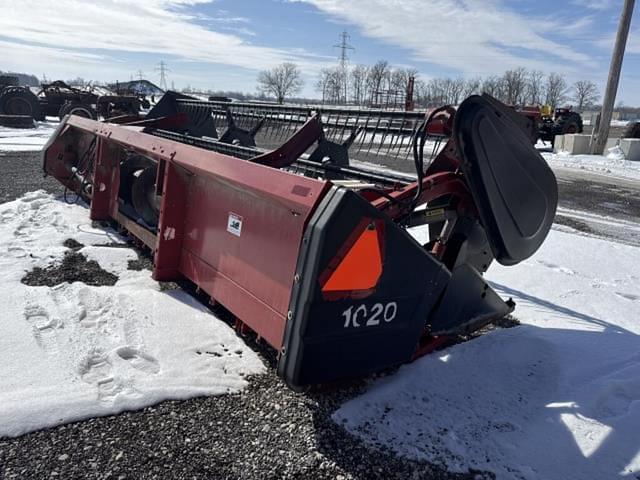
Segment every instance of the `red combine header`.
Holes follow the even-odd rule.
[[[456,112],[449,108],[436,109],[410,128],[413,137],[409,147],[416,167],[417,179],[351,165],[344,157],[351,143],[330,143],[320,114],[311,114],[287,140],[272,151],[192,134],[181,127],[194,120],[180,111],[127,126],[99,122],[76,116],[66,117],[44,150],[44,171],[89,202],[91,219],[116,221],[153,251],[155,280],[188,279],[235,315],[239,325],[252,329],[279,352],[278,372],[289,385],[297,387],[359,376],[400,364],[429,349],[444,336],[470,332],[511,311],[514,305],[501,299],[482,276],[494,259],[504,265],[514,265],[534,254],[545,238],[554,218],[558,192],[554,175],[518,124],[517,113],[488,96],[467,98]],[[433,133],[450,136],[441,152],[426,166],[424,148]],[[428,240],[419,244],[406,229],[422,225],[429,230]],[[350,142],[365,129],[348,117]]]

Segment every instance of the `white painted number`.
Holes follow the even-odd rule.
[[[397,313],[397,306],[396,302],[390,302],[385,306],[384,313],[384,319],[387,323],[392,321],[395,317]]]
[[[341,314],[345,319],[344,328],[349,328],[351,327],[358,328],[364,325],[368,327],[372,326],[376,326],[380,324],[380,315],[386,323],[393,321],[397,313],[397,302],[390,302],[386,304],[377,303],[372,306],[370,313],[367,309],[366,305],[363,304],[359,305],[354,311],[354,306],[350,307]]]
[[[378,318],[379,316],[382,312],[384,308],[381,303],[377,303],[373,306],[372,310],[373,314],[367,321],[366,326],[374,326],[379,325],[380,322]]]

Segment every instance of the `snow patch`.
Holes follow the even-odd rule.
[[[559,480],[630,477],[640,473],[640,305],[640,249],[595,238],[553,230],[544,245],[533,257],[514,267],[491,266],[487,276],[503,297],[513,297],[517,304],[515,315],[524,325],[515,328],[496,331],[400,368],[397,374],[374,383],[367,393],[344,404],[334,415],[335,420],[371,444],[385,445],[402,455],[439,463],[454,471],[481,470],[494,471],[498,479]]]
[[[246,384],[245,376],[262,372],[265,368],[257,355],[244,344],[226,324],[216,319],[204,306],[182,291],[162,291],[147,271],[127,270],[127,262],[138,257],[132,249],[98,245],[124,242],[114,231],[92,227],[85,206],[67,204],[41,191],[27,194],[21,199],[0,205],[0,296],[3,306],[0,316],[3,333],[0,337],[0,436],[13,436],[67,422],[141,408],[168,399],[183,399],[203,395],[216,395],[241,390]],[[25,273],[37,266],[43,268],[60,259],[68,249],[61,244],[70,237],[85,245],[79,252],[100,263],[101,267],[119,276],[118,282],[113,287],[92,287],[79,282],[61,284],[54,287],[30,287],[19,282]]]
[[[562,167],[596,173],[605,174],[610,177],[615,177],[627,179],[635,179],[640,180],[640,162],[630,161],[624,159],[624,155],[619,147],[613,147],[609,152],[607,156],[593,155],[572,155],[566,152],[553,153],[541,152],[541,154],[552,168]]]
[[[39,151],[42,149],[57,127],[59,122],[51,120],[36,122],[37,127],[33,129],[20,129],[4,127],[0,126],[0,152]]]

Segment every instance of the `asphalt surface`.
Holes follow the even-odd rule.
[[[106,479],[188,478],[235,479],[323,478],[446,479],[477,479],[492,478],[492,474],[476,472],[452,474],[430,464],[401,458],[382,448],[365,444],[331,420],[331,415],[342,402],[360,393],[371,379],[333,387],[327,390],[297,393],[287,388],[274,373],[274,352],[250,337],[246,340],[271,367],[266,374],[251,378],[247,389],[237,394],[164,403],[142,410],[65,425],[9,439],[0,439],[0,479],[60,478],[65,479],[87,478]],[[571,171],[558,171],[560,202],[558,222],[586,232],[640,246],[640,238],[627,227],[635,225],[640,211],[640,186],[634,182],[614,180]],[[0,155],[0,202],[10,201],[26,192],[41,188],[54,193],[63,193],[56,181],[42,178],[39,157],[35,154]],[[149,268],[150,262],[143,256],[129,268]]]
[[[559,190],[559,203],[555,222],[589,234],[611,239],[618,242],[640,246],[640,181],[613,177],[598,173],[568,168],[554,168]],[[379,164],[395,170],[415,176],[415,168],[412,160],[384,157],[380,157]]]
[[[640,246],[640,181],[615,178],[600,174],[575,170],[559,168],[555,170],[559,189],[559,206],[556,217],[556,223],[566,225],[583,232],[611,239],[617,242]]]

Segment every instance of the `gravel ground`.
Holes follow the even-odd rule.
[[[25,193],[37,189],[43,189],[49,192],[56,193],[62,193],[60,184],[50,177],[44,178],[40,156],[39,152],[0,152],[0,203],[11,201],[21,196]]]
[[[249,386],[238,394],[200,398],[178,402],[167,402],[139,411],[74,423],[9,439],[0,439],[0,479],[60,478],[65,479],[93,478],[136,479],[158,478],[265,479],[295,478],[332,479],[467,479],[492,478],[491,474],[475,472],[452,474],[430,464],[397,457],[393,453],[366,445],[331,420],[331,415],[341,403],[362,391],[371,379],[304,393],[292,392],[274,373],[274,351],[248,337],[247,341],[271,367],[266,374],[251,378]],[[0,202],[10,201],[29,191],[41,188],[56,193],[61,193],[61,187],[50,179],[43,179],[38,154],[22,154],[0,156]],[[144,255],[129,268],[149,268],[150,262]],[[66,272],[67,278],[86,273],[86,265],[80,262],[81,269]]]
[[[144,410],[70,424],[10,439],[0,439],[0,480],[40,478],[187,478],[238,479],[321,478],[474,479],[492,478],[491,474],[476,472],[461,474],[448,473],[435,466],[398,457],[392,453],[366,445],[331,420],[331,415],[341,403],[362,391],[371,379],[339,386],[328,390],[297,393],[286,387],[274,373],[275,360],[273,351],[249,337],[246,341],[271,367],[266,374],[251,378],[248,388],[237,394],[164,403]],[[638,213],[637,190],[629,187],[581,181],[575,178],[564,178],[560,185],[560,205],[622,218]],[[51,179],[43,179],[38,154],[20,153],[0,157],[0,202],[10,201],[26,192],[41,188],[54,193],[62,193],[61,187]],[[141,253],[139,260],[130,262],[130,269],[150,269],[150,258]],[[85,264],[79,261],[80,269],[66,272],[68,276],[85,273]],[[590,225],[571,225],[588,232]],[[560,223],[576,223],[576,220],[559,218]],[[513,326],[514,322],[508,319],[501,327]],[[179,288],[174,283],[164,288]],[[79,246],[68,244],[71,250]]]

